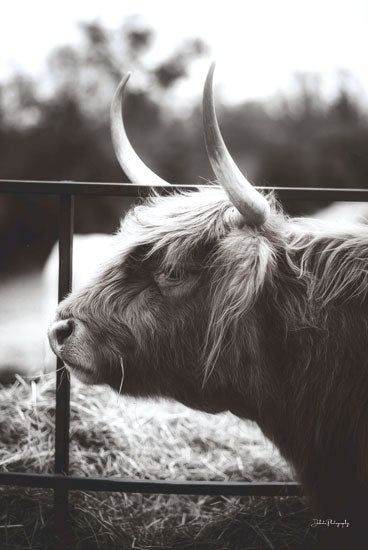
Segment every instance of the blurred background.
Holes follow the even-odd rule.
[[[31,2],[13,0],[4,3],[0,29],[0,179],[103,181],[127,181],[114,157],[109,133],[109,107],[114,89],[123,73],[129,70],[133,72],[125,108],[127,131],[136,150],[150,167],[168,181],[183,184],[207,182],[212,177],[203,143],[200,100],[205,76],[212,59],[217,60],[216,81],[217,111],[225,141],[241,169],[258,185],[318,187],[366,187],[368,182],[368,65],[366,61],[368,10],[367,1],[332,2],[282,0],[276,3],[269,0],[213,2],[126,1],[122,2],[73,0],[57,4],[39,0]],[[43,297],[38,275],[57,238],[57,199],[37,196],[15,196],[0,194],[0,271],[1,329],[14,311],[18,317]],[[124,198],[92,198],[77,199],[75,233],[114,232],[127,203]],[[308,214],[318,207],[314,203],[285,203],[290,214]]]

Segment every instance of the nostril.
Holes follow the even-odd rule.
[[[58,345],[62,345],[70,336],[73,333],[74,329],[74,321],[70,319],[62,321],[59,321],[54,327],[55,334],[58,344]]]

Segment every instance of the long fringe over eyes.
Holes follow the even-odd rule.
[[[123,222],[120,257],[124,250],[128,253],[136,246],[147,246],[146,259],[156,254],[161,254],[162,269],[185,268],[196,249],[203,250],[209,245],[211,249],[207,264],[200,267],[207,270],[210,287],[210,298],[208,328],[203,345],[203,356],[204,382],[208,380],[220,356],[227,354],[233,341],[235,347],[240,320],[252,312],[252,308],[260,296],[266,280],[283,298],[279,305],[279,313],[283,315],[286,329],[294,330],[314,321],[306,315],[306,300],[323,308],[335,300],[365,299],[368,287],[368,229],[364,226],[343,227],[310,219],[287,219],[273,197],[267,197],[271,204],[272,214],[265,225],[258,229],[234,227],[231,222],[231,205],[221,190],[215,189],[166,197],[152,197],[149,202],[134,209]],[[280,272],[279,260],[284,257],[288,273]],[[248,342],[256,354],[257,339],[254,335]],[[305,300],[301,297],[300,292],[305,293]]]

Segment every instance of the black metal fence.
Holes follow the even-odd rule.
[[[27,487],[50,488],[54,490],[55,531],[56,539],[62,543],[66,530],[68,514],[68,492],[74,490],[105,491],[172,494],[266,496],[292,496],[302,494],[298,484],[293,482],[233,482],[187,481],[183,482],[135,480],[119,478],[89,477],[82,478],[69,475],[69,437],[70,389],[68,377],[61,377],[61,362],[58,358],[57,367],[55,433],[55,474],[36,474],[20,472],[0,472],[0,485],[7,485]],[[0,193],[59,195],[59,302],[72,288],[72,252],[73,242],[74,196],[80,195],[145,197],[153,186],[115,183],[98,183],[0,180]],[[368,190],[362,189],[278,188],[274,190],[280,199],[319,201],[368,201]],[[160,193],[172,193],[178,190],[197,190],[198,186],[165,186],[155,188]],[[261,188],[268,191],[272,188]]]

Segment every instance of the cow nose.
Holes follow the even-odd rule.
[[[55,351],[63,345],[73,332],[75,327],[74,322],[71,318],[66,320],[61,320],[56,322],[50,327],[49,332],[49,339],[51,346]]]

